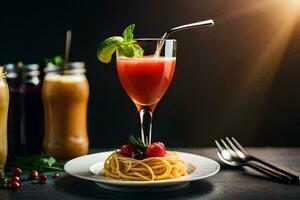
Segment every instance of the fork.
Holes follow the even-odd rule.
[[[300,178],[298,173],[292,170],[285,167],[280,167],[265,161],[248,153],[237,140],[233,137],[231,137],[231,141],[227,136],[226,139],[226,140],[230,146],[240,157],[242,159],[246,162],[253,161],[255,161],[264,165],[268,167],[281,173],[290,177],[292,182],[295,183],[300,183]]]
[[[215,142],[219,150],[218,154],[218,158],[219,156],[220,160],[229,165],[234,166],[247,166],[271,178],[280,182],[286,183],[290,183],[291,181],[291,179],[287,176],[281,174],[275,171],[262,166],[260,166],[254,163],[250,162],[246,162],[242,159],[227,145],[223,139],[221,139],[221,143],[225,146],[221,146],[219,142],[216,139]]]

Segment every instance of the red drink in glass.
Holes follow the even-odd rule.
[[[157,104],[166,91],[172,79],[174,73],[176,62],[176,40],[170,39],[163,40],[158,38],[141,38],[136,40],[136,44],[138,44],[143,51],[143,57],[130,57],[124,55],[124,51],[117,51],[117,71],[121,84],[128,95],[134,102],[139,112],[141,125],[141,140],[147,145],[151,145],[152,129],[152,124],[153,112]],[[132,49],[126,49],[125,54],[130,53],[130,50],[134,51],[136,47],[132,46]]]
[[[154,111],[155,107],[159,101],[166,91],[172,79],[174,73],[176,61],[176,57],[163,57],[145,56],[140,58],[136,58],[118,57],[117,62],[117,70],[120,81],[122,85],[129,97],[133,100],[139,111],[145,106],[149,107],[152,113]]]

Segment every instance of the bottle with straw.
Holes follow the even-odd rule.
[[[84,62],[70,62],[69,56],[70,50],[72,32],[67,30],[66,38],[65,61],[61,64],[48,63],[45,69],[45,77],[42,90],[45,118],[45,134],[43,144],[43,149],[44,153],[57,158],[66,159],[84,155],[88,153],[89,142],[87,128],[87,111],[89,92],[89,85],[85,73],[86,71]]]

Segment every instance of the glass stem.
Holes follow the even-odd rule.
[[[150,107],[143,107],[140,111],[141,130],[141,137],[143,142],[148,146],[150,144],[151,144],[152,125],[152,113],[149,108]]]

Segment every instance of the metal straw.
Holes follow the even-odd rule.
[[[72,37],[72,31],[70,30],[69,29],[66,33],[66,37],[65,52],[65,63],[68,63],[69,59],[70,49]]]
[[[169,31],[165,32],[161,38],[161,40],[158,44],[157,47],[155,54],[155,56],[159,57],[162,48],[166,39],[172,34],[175,32],[183,30],[198,28],[213,26],[214,25],[214,21],[211,19],[203,21],[178,26],[168,30]]]

